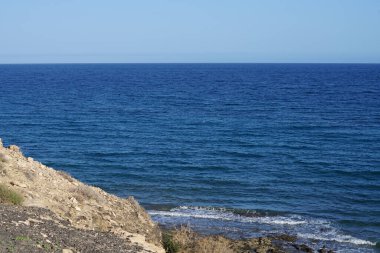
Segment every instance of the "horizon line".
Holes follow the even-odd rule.
[[[160,64],[164,65],[165,64],[222,64],[332,64],[351,65],[349,64],[366,65],[375,65],[380,64],[380,62],[19,62],[1,63],[0,61],[0,65],[76,65],[105,64],[135,64],[135,65],[139,64],[143,65],[144,64],[151,64],[151,65],[155,64],[159,65]]]

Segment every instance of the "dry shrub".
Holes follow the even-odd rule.
[[[185,253],[232,253],[236,252],[232,249],[231,241],[221,236],[208,236],[204,237],[197,234],[188,226],[182,226],[178,228],[171,232],[170,242],[173,246],[178,245],[178,252]]]
[[[180,228],[175,229],[172,236],[172,240],[179,244],[182,247],[180,248],[184,248],[191,247],[195,240],[196,235],[191,229],[189,225],[185,226],[181,225]]]
[[[164,232],[162,235],[162,239],[163,247],[166,253],[178,253],[180,249],[180,245],[176,242],[174,241],[171,233],[169,232]]]
[[[222,237],[204,237],[196,242],[194,250],[194,252],[199,253],[234,253],[234,251],[231,247],[229,241]]]
[[[84,185],[80,185],[78,186],[71,191],[75,193],[75,197],[79,202],[83,203],[85,199],[86,200],[94,200],[98,203],[102,203],[104,202],[104,198],[90,187],[91,186]]]
[[[57,171],[57,173],[70,182],[73,182],[74,180],[71,175],[64,171]]]

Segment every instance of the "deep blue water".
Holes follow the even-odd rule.
[[[75,65],[0,65],[0,136],[5,144],[18,144],[25,154],[57,169],[64,170],[81,180],[121,196],[134,195],[151,213],[154,219],[167,225],[188,223],[200,231],[211,233],[223,233],[233,237],[285,232],[295,234],[317,247],[326,244],[342,252],[376,252],[375,242],[380,241],[380,65],[297,64],[79,64]]]

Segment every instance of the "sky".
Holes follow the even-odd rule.
[[[266,63],[380,63],[380,0],[145,0],[0,0],[0,63],[219,63],[239,62]]]

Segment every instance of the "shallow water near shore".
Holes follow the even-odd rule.
[[[376,249],[376,243],[358,238],[350,235],[340,229],[330,221],[325,219],[292,214],[277,214],[265,212],[261,212],[225,209],[205,207],[192,207],[183,206],[166,210],[151,210],[149,212],[156,221],[169,228],[177,228],[181,225],[189,226],[201,234],[222,234],[233,239],[263,237],[275,237],[281,235],[292,235],[297,237],[297,244],[306,244],[316,251],[324,246],[330,249],[334,249],[338,252],[372,252]]]
[[[281,233],[293,234],[317,248],[325,244],[341,252],[380,252],[376,245],[380,238],[380,65],[298,64],[87,64],[65,65],[0,65],[0,136],[6,144],[18,144],[25,154],[57,169],[64,170],[81,180],[121,196],[133,195],[147,208],[155,220],[167,225],[188,224],[203,233],[221,233],[235,238]]]

